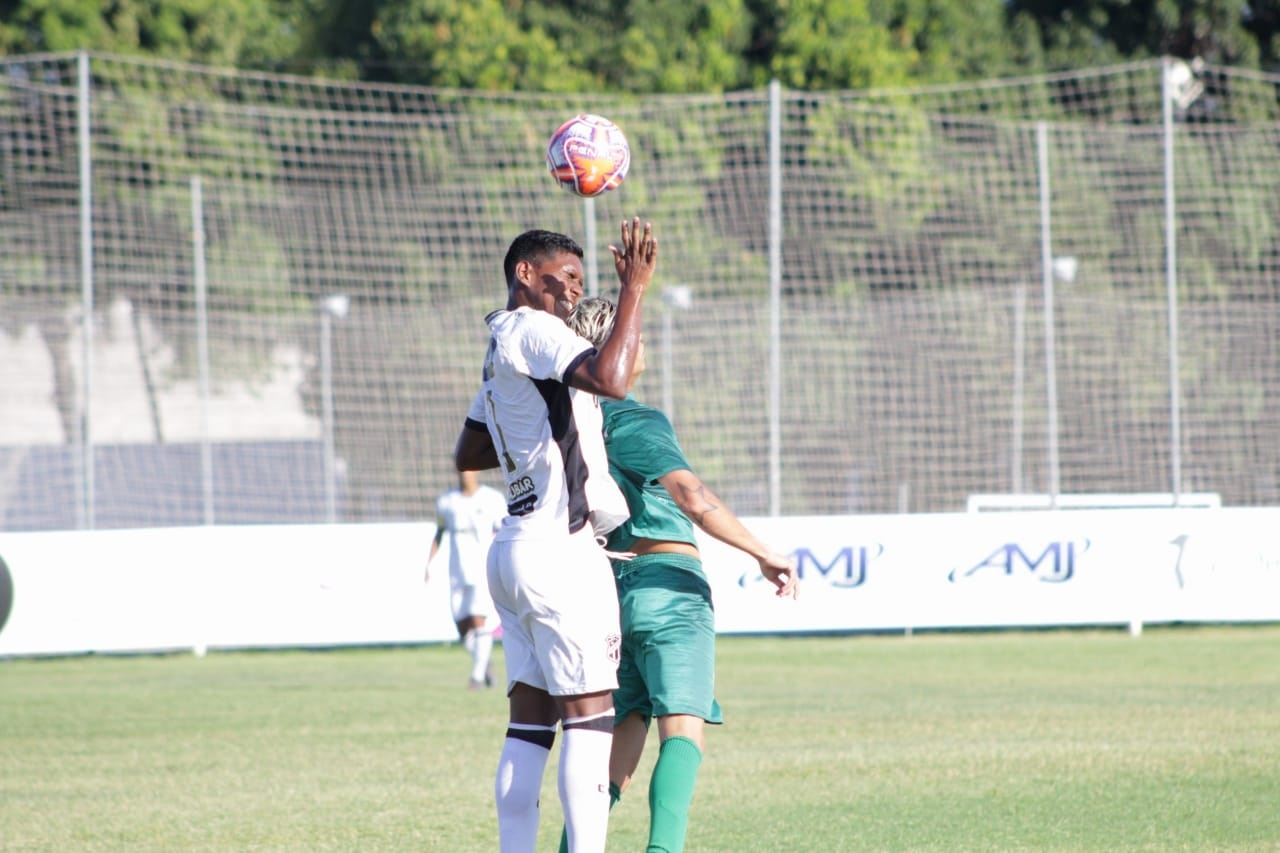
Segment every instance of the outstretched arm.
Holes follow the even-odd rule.
[[[688,469],[679,469],[658,479],[685,515],[710,536],[750,555],[756,559],[765,578],[773,584],[779,597],[798,597],[798,578],[794,561],[761,543],[702,481]]]

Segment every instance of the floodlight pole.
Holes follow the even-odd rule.
[[[597,225],[595,213],[595,200],[592,196],[583,199],[585,257],[584,262],[587,282],[586,295],[593,297],[599,296],[599,265],[597,245]]]
[[[350,299],[346,294],[334,294],[323,299],[320,305],[320,339],[323,453],[325,492],[325,523],[334,524],[337,520],[337,474],[332,372],[332,320],[345,318],[349,310]]]
[[[782,158],[781,154],[782,92],[780,81],[775,78],[769,83],[769,186],[768,219],[769,313],[769,516],[778,516],[781,512],[781,363],[782,191]]]
[[[1027,296],[1025,283],[1020,280],[1017,284],[1014,294],[1014,319],[1013,390],[1011,472],[1011,492],[1018,495],[1024,491],[1024,481],[1023,464],[1025,418],[1024,412],[1025,400],[1026,306]]]
[[[663,289],[661,302],[663,306],[662,319],[662,352],[663,370],[662,374],[663,392],[663,411],[674,425],[673,356],[674,345],[673,314],[678,310],[687,310],[691,305],[692,298],[690,287],[682,285],[670,285]]]
[[[203,520],[207,526],[215,523],[215,511],[211,435],[209,410],[211,393],[207,298],[207,277],[205,247],[206,235],[204,227],[202,181],[199,176],[192,176],[191,181],[192,250],[197,336],[198,383],[200,402],[202,491],[203,499]]]
[[[96,526],[95,463],[92,423],[94,319],[94,269],[92,207],[92,173],[89,53],[81,50],[77,55],[77,132],[79,183],[80,266],[82,298],[82,370],[79,408],[76,428],[81,446],[81,496],[77,506],[78,528],[93,530]]]
[[[1177,280],[1176,206],[1174,160],[1175,156],[1173,110],[1179,95],[1174,86],[1174,68],[1184,68],[1186,64],[1166,57],[1162,67],[1162,89],[1165,217],[1168,360],[1170,408],[1170,434],[1171,488],[1173,506],[1179,505],[1182,486],[1181,455],[1181,403],[1179,369],[1179,337]]]
[[[1046,406],[1050,508],[1055,508],[1060,490],[1059,430],[1055,345],[1054,290],[1054,274],[1052,252],[1049,159],[1047,122],[1041,121],[1036,123],[1036,136],[1038,153],[1041,236],[1041,257],[1044,312],[1044,330],[1046,369]]]

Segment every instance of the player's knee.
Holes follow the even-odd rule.
[[[657,717],[659,736],[660,740],[664,741],[671,737],[683,737],[693,742],[701,750],[705,750],[705,720],[698,716],[683,714],[673,714]]]

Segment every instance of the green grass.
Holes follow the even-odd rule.
[[[727,724],[712,731],[691,815],[689,851],[1280,850],[1280,626],[1150,629],[1136,640],[1121,631],[994,632],[810,638],[721,638],[717,689]],[[465,654],[457,646],[308,652],[0,660],[0,850],[101,850],[495,850],[496,834],[491,798],[492,774],[505,720],[505,702],[497,691],[467,692]],[[657,745],[651,740],[637,783],[610,818],[611,850],[642,851],[647,821],[645,788]],[[553,758],[545,778],[540,852],[554,850],[561,827]]]

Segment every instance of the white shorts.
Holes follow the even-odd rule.
[[[494,607],[486,585],[454,585],[451,590],[451,605],[454,621],[457,622],[469,617],[479,617],[488,618],[494,614]]]
[[[488,556],[489,588],[502,625],[508,688],[519,681],[557,696],[571,696],[616,689],[621,640],[617,594],[610,562],[587,524],[579,533],[561,538],[494,541]]]

